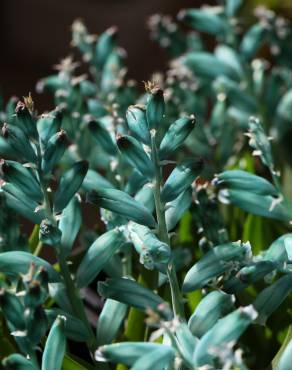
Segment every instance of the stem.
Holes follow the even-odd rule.
[[[36,369],[39,370],[39,368],[40,368],[38,363],[37,356],[34,350],[30,350],[28,354],[31,361]]]
[[[36,256],[39,256],[41,252],[43,247],[43,243],[39,241],[33,254]]]
[[[64,280],[70,302],[75,315],[86,325],[90,337],[87,342],[88,348],[93,354],[97,347],[97,342],[85,312],[84,305],[80,297],[73,280],[72,280],[70,272],[65,258],[61,250],[59,248],[57,255],[60,266],[60,270]]]
[[[63,278],[64,282],[68,295],[74,314],[84,323],[87,329],[89,334],[89,338],[87,342],[87,346],[92,355],[97,347],[97,342],[93,331],[86,315],[84,305],[82,300],[79,295],[79,293],[72,279],[66,260],[66,258],[60,246],[56,246],[57,256],[58,262],[60,266],[60,272]],[[47,218],[51,221],[53,225],[57,226],[57,221],[53,213],[51,206],[47,189],[48,184],[41,168],[41,160],[42,156],[41,154],[40,145],[37,145],[38,162],[38,166],[37,170],[40,183],[41,187],[44,197],[44,207],[46,214]],[[39,243],[35,251],[35,255],[39,254],[42,247],[42,243]]]
[[[151,133],[151,148],[152,160],[154,164],[155,170],[154,198],[158,225],[158,236],[160,240],[166,243],[170,246],[170,242],[167,229],[165,215],[165,206],[161,200],[160,193],[162,182],[161,169],[155,137],[155,133]],[[173,311],[175,316],[180,316],[181,318],[185,318],[183,303],[183,299],[180,291],[176,273],[173,263],[173,260],[171,259],[168,264],[167,269],[167,274],[170,286],[171,291],[172,303]]]

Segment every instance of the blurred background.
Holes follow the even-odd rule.
[[[204,4],[215,5],[218,1],[184,0],[24,0],[0,0],[0,39],[1,47],[0,70],[0,90],[6,100],[12,95],[22,96],[27,95],[29,91],[33,93],[39,111],[47,110],[53,107],[50,95],[43,95],[35,96],[35,86],[38,79],[52,73],[54,65],[62,58],[73,52],[70,46],[71,34],[70,27],[75,18],[81,18],[87,26],[90,33],[98,34],[110,26],[115,25],[119,28],[119,44],[127,50],[128,58],[129,76],[134,78],[139,82],[148,78],[152,72],[165,69],[167,65],[167,58],[166,53],[150,40],[146,22],[150,15],[157,13],[170,14],[175,16],[180,9],[188,7],[198,7]],[[292,0],[246,0],[241,14],[250,16],[254,7],[259,4],[264,4],[288,17],[292,18]]]

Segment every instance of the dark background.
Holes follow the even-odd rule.
[[[119,27],[119,44],[126,49],[128,56],[129,75],[139,81],[146,80],[153,71],[164,69],[166,65],[166,56],[164,51],[159,48],[157,44],[150,40],[146,22],[149,16],[155,13],[159,13],[176,15],[181,8],[199,6],[205,1],[195,0],[0,0],[0,25],[1,29],[0,38],[1,51],[0,66],[0,88],[5,99],[12,95],[22,96],[27,95],[30,90],[34,94],[35,85],[38,79],[52,73],[52,66],[62,58],[73,52],[70,47],[71,33],[70,27],[75,18],[81,18],[85,23],[91,33],[98,34],[110,26],[115,25]],[[35,99],[37,107],[43,109],[48,109],[47,104],[51,104],[50,97],[46,96],[37,96]],[[207,4],[213,4],[216,2],[211,0]]]
[[[167,65],[167,55],[150,38],[146,23],[149,16],[156,13],[169,14],[175,16],[180,9],[188,7],[198,7],[204,4],[212,5],[218,3],[214,0],[71,0],[0,0],[0,90],[4,96],[5,100],[12,95],[22,96],[32,92],[37,107],[40,112],[52,108],[52,100],[50,95],[35,95],[35,86],[38,79],[52,73],[52,66],[62,58],[73,52],[70,46],[71,34],[70,27],[75,18],[81,18],[87,26],[90,33],[98,34],[110,26],[115,25],[119,27],[119,44],[127,50],[128,58],[129,75],[139,81],[146,80],[152,72],[164,69]],[[257,4],[262,3],[286,15],[291,14],[292,0],[245,0],[242,15],[250,17],[252,10]]]

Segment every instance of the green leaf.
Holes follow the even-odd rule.
[[[33,253],[36,249],[39,242],[39,225],[35,225],[29,237],[29,242],[30,252]]]
[[[152,215],[148,210],[148,209],[131,197],[126,193],[122,191],[114,189],[99,189],[88,194],[87,201],[94,204],[98,206],[109,210],[120,215],[125,217],[138,223],[144,225],[151,227],[155,227],[156,223]]]
[[[292,352],[292,325],[290,325],[287,332],[286,336],[281,346],[281,347],[274,358],[272,362],[272,369],[275,370],[289,370],[290,365],[292,360],[291,356]]]
[[[290,340],[289,344],[288,344],[283,353],[281,357],[278,365],[277,370],[289,370],[291,366],[292,356],[292,340]]]
[[[62,365],[62,370],[87,370],[89,369],[83,366],[79,363],[71,358],[68,354],[65,354]]]
[[[65,354],[62,365],[62,370],[87,370],[90,368],[86,367],[82,366],[82,365],[73,359],[67,354]]]
[[[77,271],[76,278],[77,286],[82,287],[86,286],[91,283],[108,261],[114,254],[125,242],[122,232],[118,229],[114,229],[105,233],[95,240],[95,241],[89,248],[79,266]]]
[[[61,212],[68,204],[72,198],[79,189],[85,177],[88,170],[88,161],[81,161],[74,164],[71,169],[66,172],[61,178],[57,189],[54,195],[54,212],[57,213]]]
[[[66,348],[65,327],[66,318],[63,316],[58,316],[54,322],[53,326],[52,326],[47,339],[44,350],[42,360],[42,365],[41,370],[61,370]]]

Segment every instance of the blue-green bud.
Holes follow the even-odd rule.
[[[188,136],[195,127],[196,120],[194,116],[184,117],[177,120],[170,126],[168,130],[164,136],[160,145],[159,152],[159,157],[161,160],[166,159],[177,149],[183,144]]]
[[[124,342],[122,343],[118,343],[102,346],[96,351],[95,356],[96,361],[110,361],[116,363],[122,363],[131,367],[135,362],[148,353],[156,350],[160,351],[164,346],[160,344],[155,343],[143,342]]]
[[[279,279],[274,283],[263,290],[258,294],[253,304],[255,308],[259,314],[257,320],[258,323],[264,325],[267,319],[280,305],[285,299],[292,290],[292,273],[288,273],[288,274],[284,276]]]
[[[46,173],[50,172],[62,157],[66,149],[67,145],[67,136],[64,130],[60,130],[60,131],[53,135],[49,140],[45,149],[42,161],[42,170]]]
[[[117,136],[117,144],[122,154],[125,159],[131,166],[135,168],[143,175],[147,177],[151,180],[154,176],[154,166],[150,158],[146,153],[143,148],[141,144],[135,139],[133,137],[124,135],[125,136]]]
[[[66,348],[65,328],[66,320],[65,316],[58,316],[55,321],[49,333],[45,346],[42,359],[42,365],[41,370],[61,370]]]
[[[267,30],[263,24],[261,23],[257,23],[259,24],[254,24],[245,34],[241,42],[240,47],[240,52],[245,58],[249,60],[249,59],[253,58],[259,49],[265,41],[267,34]]]
[[[192,185],[192,184],[199,175],[203,168],[203,162],[201,158],[196,160],[187,160],[182,163],[175,168],[171,173],[167,179],[162,189],[161,194],[161,200],[164,202],[169,202],[173,200],[179,196],[182,192]]]
[[[169,231],[175,228],[175,227],[182,217],[184,213],[188,210],[191,204],[192,200],[192,189],[190,188],[188,189],[187,189],[182,193],[175,199],[172,201],[168,203],[166,203],[165,208],[166,208],[165,215],[166,223],[168,231]]]
[[[32,264],[39,268],[43,268],[47,271],[50,282],[57,282],[61,280],[59,275],[50,263],[32,254],[27,252],[17,251],[12,251],[10,252],[6,252],[0,253],[0,271],[4,273],[9,275],[13,275],[26,274]]]
[[[244,244],[237,242],[235,243],[223,244],[215,247],[205,254],[186,274],[183,285],[183,292],[189,292],[201,288],[210,282],[214,278],[219,276],[233,268],[234,268],[233,264],[238,265],[250,257],[251,252],[251,248],[249,243]]]
[[[167,368],[171,368],[175,357],[176,352],[172,347],[164,345],[160,345],[157,349],[151,350],[143,355],[139,358],[137,360],[132,367],[132,370],[151,370],[155,368],[155,370],[162,370]]]
[[[117,148],[115,143],[109,132],[108,132],[100,121],[95,120],[92,118],[88,118],[88,128],[90,131],[94,140],[101,146],[104,151],[110,155],[115,155],[117,151]]]
[[[8,160],[0,160],[0,174],[3,180],[13,183],[17,187],[24,193],[35,201],[41,203],[43,199],[43,195],[41,190],[40,185],[33,172],[30,168],[24,166],[17,162]]]
[[[270,182],[265,179],[261,177],[245,171],[239,170],[228,170],[223,172],[216,176],[215,180],[215,184],[221,186],[226,187],[229,189],[240,190],[262,195],[266,195],[277,196],[278,192],[274,186]]]
[[[146,114],[148,126],[150,130],[153,129],[159,129],[160,126],[164,117],[165,109],[165,103],[164,99],[163,92],[159,87],[150,83],[146,84],[145,85],[146,89],[149,93],[147,101],[146,110]]]
[[[59,246],[61,239],[62,234],[60,230],[49,220],[45,219],[41,222],[40,227],[39,236],[39,240],[45,244],[56,247]]]
[[[148,269],[152,270],[156,268],[163,272],[165,272],[171,256],[171,253],[169,245],[159,240],[148,227],[136,224],[130,224],[129,228],[130,232],[130,237],[133,243],[136,250],[140,255],[140,263],[144,265]]]
[[[5,197],[7,206],[31,221],[36,224],[40,224],[45,215],[44,209],[41,208],[37,202],[32,199],[24,193],[17,187],[10,183],[6,182],[2,182],[0,189],[5,192]]]
[[[156,294],[151,290],[134,281],[127,278],[112,278],[107,280],[104,282],[98,282],[98,291],[100,295],[106,298],[110,298],[128,305],[139,309],[145,311],[150,308],[166,317],[169,317],[170,313],[168,305],[161,297]]]
[[[192,9],[188,9],[179,11],[178,18],[189,26],[199,31],[207,33],[213,35],[224,35],[226,32],[228,26],[225,20],[210,9]]]
[[[213,348],[219,348],[223,345],[235,341],[235,343],[238,339],[257,316],[256,310],[251,306],[241,307],[226,316],[218,321],[201,339],[197,347],[196,346],[194,357],[195,361],[195,365],[198,367],[209,364],[213,364],[213,358],[209,351]]]
[[[101,67],[103,66],[116,45],[117,32],[117,28],[115,27],[111,27],[101,34],[98,39],[96,44],[95,55],[95,60],[98,66]]]
[[[187,67],[197,76],[204,79],[211,79],[211,80],[215,79],[219,76],[223,75],[235,80],[239,79],[238,78],[237,72],[229,65],[224,62],[212,54],[207,52],[190,52],[185,55],[179,59],[179,63],[181,63]]]
[[[135,221],[137,223],[151,227],[155,227],[156,223],[155,219],[146,207],[139,203],[133,198],[126,193],[122,191],[114,189],[99,189],[98,191],[94,191],[88,194],[87,201],[96,205],[102,208],[104,208],[127,218],[127,219]]]
[[[31,108],[26,103],[26,102],[19,101],[15,109],[16,120],[15,118],[16,123],[28,137],[33,139],[36,140],[38,139],[38,133],[36,127],[36,122],[35,118],[29,108]],[[30,99],[32,103],[31,97],[29,97],[25,99]]]
[[[118,332],[121,326],[127,312],[128,307],[124,304],[112,299],[107,299],[99,316],[96,330],[96,334],[98,345],[109,344],[115,339]]]
[[[76,278],[78,287],[82,287],[86,286],[92,282],[108,261],[121,247],[125,242],[122,232],[118,229],[114,229],[105,233],[95,240],[95,242],[90,246],[80,264],[78,268]]]
[[[82,223],[82,218],[80,202],[80,198],[78,194],[73,197],[69,203],[63,211],[58,227],[62,234],[61,239],[61,246],[63,254],[66,256],[70,255],[71,250]]]
[[[149,144],[151,140],[150,134],[147,122],[146,111],[145,107],[140,105],[134,105],[129,107],[126,113],[126,115],[128,126],[131,132],[136,138],[144,143],[144,144],[149,145]]]
[[[14,353],[4,359],[2,363],[5,370],[36,370],[36,369],[32,362],[21,355],[17,353]]]
[[[1,309],[5,317],[13,326],[16,330],[24,331],[25,329],[25,323],[23,315],[24,309],[24,307],[19,298],[15,295],[1,288],[0,293],[0,301]]]
[[[88,170],[89,165],[87,161],[81,161],[75,163],[72,168],[63,174],[60,180],[59,185],[54,195],[54,206],[53,208],[55,213],[61,212],[68,204],[72,198],[79,189],[85,177]]]
[[[225,293],[220,291],[214,291],[207,294],[200,302],[191,316],[188,322],[188,325],[193,335],[199,338],[209,331],[217,322],[223,316],[231,311],[234,307],[234,296]]]
[[[15,152],[20,158],[29,161],[27,162],[37,163],[37,158],[36,153],[31,145],[27,136],[20,128],[13,126],[4,123],[2,127],[2,135],[5,140],[8,144]]]

